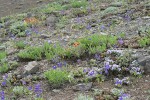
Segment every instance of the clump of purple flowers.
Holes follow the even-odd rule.
[[[126,85],[130,83],[129,78],[130,77],[124,77],[122,80],[118,78],[116,78],[114,79],[115,83],[115,86],[120,87],[124,84],[126,84]]]
[[[136,67],[131,67],[130,73],[134,75],[134,76],[138,76],[142,74],[144,72],[140,69],[142,68]]]
[[[6,86],[7,85],[7,81],[8,75],[6,73],[3,77],[3,82],[1,84],[2,86]]]
[[[95,70],[91,70],[88,72],[88,76],[95,76],[96,75],[96,71]]]
[[[122,38],[120,38],[119,37],[118,42],[121,46],[122,44],[123,46],[124,42]]]
[[[130,99],[130,95],[128,94],[124,94],[126,93],[122,94],[122,95],[118,97],[118,100],[129,100]]]
[[[1,100],[5,100],[5,95],[4,91],[1,91],[0,94]]]
[[[34,93],[35,93],[37,98],[40,98],[42,94],[43,90],[42,92],[41,84],[36,84],[34,89]]]
[[[119,65],[115,64],[113,64],[111,68],[111,70],[114,70],[121,71],[121,69]]]
[[[104,66],[105,75],[106,73],[108,75],[110,73],[108,72],[111,67],[112,66],[108,63],[110,62],[106,62]]]
[[[59,62],[51,68],[55,69],[60,68],[67,65],[66,62],[62,63],[64,62]]]

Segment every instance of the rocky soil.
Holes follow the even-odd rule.
[[[96,0],[86,0],[80,4],[80,1],[76,3],[71,4],[72,0],[53,1],[51,0],[23,0],[18,2],[17,0],[2,0],[0,3],[0,55],[0,94],[1,100],[74,100],[150,100],[150,1],[136,1],[132,0],[129,2],[112,2]],[[107,48],[103,51],[99,51],[93,54],[87,52],[82,54],[83,48],[71,49],[74,50],[69,59],[67,54],[63,57],[59,55],[51,59],[46,58],[44,54],[40,57],[37,55],[31,56],[27,56],[27,54],[20,56],[20,54],[31,48],[31,55],[34,53],[34,47],[42,47],[45,43],[54,44],[54,48],[57,48],[57,42],[67,51],[69,47],[74,48],[79,47],[81,43],[78,40],[86,37],[95,35],[96,34],[110,37],[117,36],[117,41],[114,45],[106,44]],[[56,87],[50,83],[43,74],[49,70],[55,70],[58,69],[65,69],[69,74],[69,81]],[[76,57],[76,52],[80,55]],[[18,85],[20,87],[15,90]]]

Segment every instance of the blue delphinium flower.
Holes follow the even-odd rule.
[[[1,84],[2,86],[6,86],[7,85],[7,81],[8,75],[6,73],[3,77],[3,82]]]
[[[25,32],[26,36],[27,36],[31,35],[31,31],[29,30],[25,30]]]
[[[58,68],[59,67],[62,67],[63,66],[61,62],[57,63]]]
[[[115,86],[120,87],[122,86],[123,82],[123,81],[117,78],[115,78]]]
[[[1,84],[2,86],[6,86],[6,81],[4,80]]]
[[[100,28],[101,31],[104,31],[106,29],[105,25],[101,25]]]
[[[95,58],[96,60],[100,60],[101,58],[100,54],[95,54]]]
[[[141,75],[142,74],[142,70],[138,67],[132,67],[130,71],[130,73],[136,76]]]
[[[26,81],[22,80],[21,79],[22,85],[26,85]]]
[[[121,46],[124,42],[122,38],[119,38],[118,41],[118,42]]]
[[[91,29],[91,25],[89,23],[86,27],[86,29],[90,30]]]
[[[119,65],[115,64],[113,64],[111,70],[116,70],[121,71],[121,69]]]
[[[29,90],[31,91],[32,90],[32,86],[29,86],[28,89]]]
[[[41,97],[42,91],[41,84],[36,84],[34,89],[34,93],[35,93],[37,98]]]
[[[4,81],[5,80],[8,78],[8,74],[5,74],[3,77]]]
[[[110,68],[109,62],[106,62],[104,68],[105,74],[110,74],[108,72]]]
[[[124,84],[130,84],[129,77],[124,77],[122,80]]]
[[[90,72],[89,70],[88,76],[93,76],[95,73],[94,69],[93,71],[92,69]]]
[[[129,100],[130,99],[130,95],[128,94],[123,94],[117,99],[120,100]]]
[[[5,100],[5,95],[4,91],[1,91],[0,94],[1,100]]]
[[[50,44],[52,43],[51,40],[46,41]]]
[[[56,69],[58,67],[54,66],[53,65],[53,69]]]
[[[78,59],[77,62],[79,64],[81,64],[82,61],[80,60],[82,59]]]

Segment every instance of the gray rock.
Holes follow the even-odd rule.
[[[86,91],[90,90],[92,86],[92,82],[90,83],[84,83],[78,84],[74,86],[73,85],[73,90],[76,91]]]
[[[53,89],[52,91],[56,93],[59,93],[61,91],[58,89]]]
[[[52,35],[45,34],[41,34],[41,36],[40,37],[44,39],[46,38],[50,38],[51,36]]]
[[[39,69],[39,64],[35,61],[31,61],[33,62],[30,62],[26,65],[24,66],[25,72],[24,70],[24,74],[32,74],[36,73]]]
[[[142,68],[143,69],[145,74],[150,74],[150,56],[142,56],[137,59],[137,60],[139,64]]]
[[[46,19],[45,24],[47,26],[49,26],[53,27],[57,21],[57,18],[54,16],[50,16]]]

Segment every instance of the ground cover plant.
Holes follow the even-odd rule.
[[[150,21],[149,13],[149,2],[145,1],[129,0],[131,1],[91,0],[56,0],[54,1],[49,1],[49,3],[45,5],[41,5],[35,8],[24,11],[24,13],[12,15],[0,18],[0,93],[1,100],[68,100],[150,100],[150,70],[149,66],[150,56],[150,29],[149,25]],[[41,2],[48,2],[46,1],[37,1],[37,4],[41,4]]]

